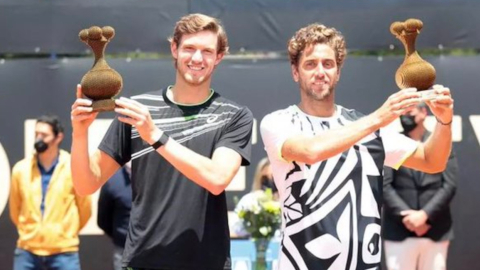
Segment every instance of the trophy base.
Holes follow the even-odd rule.
[[[430,89],[432,90],[426,90],[418,91],[419,94],[421,94],[420,99],[423,101],[428,101],[436,99],[438,95],[435,91],[436,90]]]
[[[92,102],[92,107],[94,112],[100,112],[109,111],[113,111],[115,108],[116,107],[114,99],[106,99],[104,100],[97,100]]]

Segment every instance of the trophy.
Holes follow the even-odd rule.
[[[81,81],[82,93],[93,101],[92,104],[93,111],[110,111],[115,109],[115,102],[113,98],[115,96],[121,91],[123,84],[121,75],[109,66],[104,58],[105,48],[108,43],[115,35],[115,31],[112,27],[108,26],[101,28],[97,26],[93,26],[87,29],[84,29],[79,32],[79,38],[91,47],[95,56],[95,61],[93,66],[83,77]]]
[[[417,88],[423,100],[430,100],[436,98],[435,90],[427,90],[433,86],[436,76],[435,68],[429,63],[420,57],[415,48],[415,41],[420,32],[423,27],[423,22],[417,19],[409,19],[404,22],[395,22],[390,25],[390,30],[393,35],[402,42],[405,48],[406,55],[404,61],[396,72],[395,79],[397,86],[401,89],[412,87]]]

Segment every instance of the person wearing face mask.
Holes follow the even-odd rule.
[[[11,188],[9,200],[10,217],[17,229],[19,236],[14,254],[14,270],[40,269],[49,270],[80,270],[80,264],[78,252],[79,248],[79,239],[78,234],[80,230],[87,222],[91,215],[91,197],[83,197],[76,194],[73,185],[70,169],[70,153],[58,148],[64,137],[63,128],[57,116],[45,115],[38,118],[35,127],[35,142],[33,146],[36,151],[32,156],[27,157],[15,164],[12,171]]]
[[[452,218],[449,206],[455,194],[458,169],[457,158],[452,150],[446,168],[443,172],[432,174],[425,173],[404,167],[395,170],[385,167],[384,182],[384,231],[386,263],[389,270],[408,270],[412,269],[425,270],[442,270],[446,269],[447,250],[450,242],[453,238]],[[424,142],[430,135],[423,124],[428,113],[425,103],[421,103],[410,112],[400,117],[400,121],[405,135],[417,141]]]
[[[271,167],[267,157],[266,157],[262,159],[261,159],[258,164],[254,175],[251,192],[254,192],[258,190],[262,190],[271,189],[274,197],[277,201],[278,199],[278,190],[275,185],[273,178]]]
[[[255,197],[257,192],[265,191],[267,189],[271,189],[274,199],[278,201],[278,190],[274,182],[271,168],[270,163],[267,157],[261,159],[258,163],[254,174],[251,191],[243,196],[238,202],[235,208],[235,212],[239,212],[242,208],[249,204]],[[232,232],[232,237],[248,237],[249,233],[245,229],[243,225],[241,220],[235,220],[234,223]]]

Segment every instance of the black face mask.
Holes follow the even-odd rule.
[[[414,129],[417,125],[417,123],[415,121],[415,116],[411,115],[401,115],[400,117],[400,121],[405,133],[408,133]]]
[[[273,179],[270,178],[266,176],[262,176],[261,181],[261,186],[262,190],[267,190],[265,189],[269,188],[273,191],[271,192],[277,192],[277,189],[273,180]]]
[[[37,153],[41,153],[45,152],[48,148],[48,144],[47,144],[41,139],[37,139],[35,142],[34,147]]]

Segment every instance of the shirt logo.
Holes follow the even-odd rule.
[[[218,115],[216,115],[209,117],[206,121],[207,123],[211,123],[215,122],[218,118]]]

